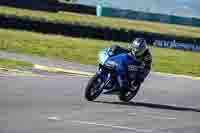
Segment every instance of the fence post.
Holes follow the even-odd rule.
[[[102,15],[102,6],[99,4],[97,4],[96,9],[96,14],[98,17]]]

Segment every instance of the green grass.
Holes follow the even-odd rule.
[[[57,22],[78,24],[96,27],[108,27],[116,29],[124,28],[125,29],[131,29],[136,31],[140,31],[158,33],[166,35],[195,38],[200,38],[200,28],[185,26],[175,25],[169,24],[165,24],[149,22],[123,19],[119,19],[115,18],[116,19],[104,17],[99,17],[88,15],[84,15],[73,13],[65,12],[53,13],[38,11],[26,10],[0,6],[0,14],[13,15],[20,17],[25,17],[36,20],[42,20],[52,22]]]
[[[196,76],[200,76],[200,53],[187,52],[175,50],[170,49],[152,48],[153,56],[154,60],[153,65],[153,70],[156,71],[171,73],[178,74],[182,74]]]
[[[0,58],[0,67],[12,68],[17,67],[31,67],[34,65],[28,62],[22,61],[12,60],[8,59]]]
[[[26,32],[10,30],[0,29],[0,50],[8,51],[12,52],[28,54],[43,56],[47,57],[63,59],[68,61],[77,62],[83,64],[97,64],[97,55],[98,51],[110,46],[111,45],[117,42],[111,42],[99,40],[92,40],[76,38],[67,37],[51,35],[47,35],[34,33],[30,32]],[[155,71],[189,75],[196,76],[200,76],[200,53],[187,52],[169,49],[164,49],[151,47],[153,55],[153,70]],[[120,43],[121,45],[125,46],[128,44]]]

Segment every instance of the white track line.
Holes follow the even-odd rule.
[[[178,118],[172,117],[163,116],[155,115],[143,114],[142,118],[143,117],[154,119],[168,120],[175,120]],[[132,116],[136,116],[138,114],[136,113],[129,113],[128,115]]]
[[[169,77],[176,78],[182,78],[194,80],[200,80],[200,77],[195,77],[184,75],[180,75],[167,73],[157,72],[153,72],[151,73],[158,75],[167,77],[165,76]]]
[[[47,118],[49,119],[47,120],[58,121],[62,120],[60,117],[56,116],[52,116]]]
[[[72,121],[72,123],[78,123],[79,124],[92,125],[104,127],[107,127],[115,129],[120,129],[129,130],[137,132],[150,133],[163,133],[165,132],[155,131],[151,130],[141,129],[130,127],[123,126],[119,126],[107,124],[98,123],[94,122],[84,121]]]

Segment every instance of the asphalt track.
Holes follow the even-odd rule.
[[[115,133],[117,132],[128,133],[199,133],[200,131],[200,80],[194,80],[183,78],[170,77],[153,74],[150,75],[134,100],[129,103],[121,103],[116,96],[107,96],[103,95],[94,102],[89,102],[85,100],[83,96],[84,92],[84,88],[90,78],[77,75],[52,74],[48,74],[44,77],[17,76],[2,74],[0,77],[0,133],[80,133]]]

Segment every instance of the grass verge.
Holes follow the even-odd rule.
[[[158,33],[165,35],[169,35],[181,37],[198,38],[200,38],[200,28],[185,26],[176,25],[170,24],[165,24],[142,21],[130,20],[124,19],[120,19],[114,18],[116,19],[104,17],[99,17],[88,15],[83,15],[74,13],[66,12],[52,13],[40,11],[34,11],[30,10],[20,9],[13,8],[0,6],[0,14],[8,15],[12,15],[20,17],[24,17],[29,18],[35,20],[39,20],[51,22],[71,23],[90,26],[97,27],[108,27],[116,29],[124,28],[125,29],[131,29],[137,31],[147,32]]]
[[[5,68],[6,67],[7,68],[22,67],[32,67],[33,65],[33,64],[28,62],[22,61],[13,60],[0,58],[0,67],[4,67]]]
[[[0,50],[4,50],[6,51],[20,53],[36,55],[54,58],[58,58],[66,60],[80,63],[85,64],[97,64],[97,55],[98,51],[103,49],[117,42],[113,42],[98,40],[92,40],[76,38],[67,37],[51,35],[40,34],[31,32],[18,31],[12,30],[0,29]],[[152,47],[151,48],[153,55],[153,71],[187,75],[196,76],[200,76],[200,53],[188,52],[181,51],[169,49],[164,49]],[[120,43],[123,47],[127,45],[126,43]],[[25,64],[23,63],[13,63],[16,64]]]

